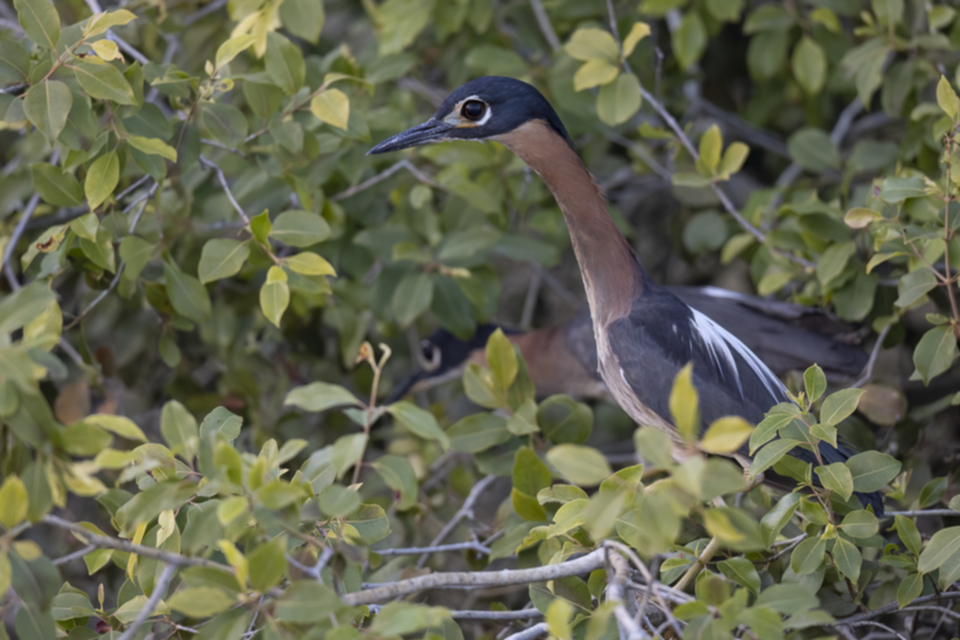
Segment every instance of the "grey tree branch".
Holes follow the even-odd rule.
[[[4,251],[2,259],[2,265],[11,288],[15,291],[21,288],[20,284],[13,269],[10,259],[32,216],[39,202],[40,198],[39,193],[34,193],[29,200],[22,214]]]
[[[530,0],[530,4],[541,32],[554,54],[559,51],[561,47],[560,41],[551,23],[541,0]]]
[[[519,620],[542,617],[543,615],[540,611],[534,608],[515,611],[493,611],[471,610],[454,610],[450,611],[451,618],[456,619],[502,621]]]
[[[366,180],[340,192],[330,197],[330,201],[339,201],[348,198],[377,184],[388,178],[401,169],[407,169],[412,174],[421,182],[435,188],[440,188],[440,185],[423,173],[406,158],[404,158],[386,169]]]
[[[860,378],[850,388],[857,388],[861,387],[867,383],[872,379],[874,369],[881,349],[884,341],[887,335],[891,329],[892,325],[887,325],[880,333],[877,338]]]
[[[153,613],[166,592],[170,582],[175,574],[177,567],[172,564],[165,564],[163,569],[150,597],[133,621],[121,635],[117,640],[131,640],[143,624]]]
[[[899,511],[886,511],[883,517],[894,517],[898,515],[906,517],[932,517],[936,516],[943,517],[960,517],[960,513],[951,509],[929,509],[927,510]]]
[[[607,593],[608,601],[614,601],[618,603],[615,607],[614,612],[618,627],[621,640],[648,640],[650,636],[640,627],[628,608],[628,604],[633,604],[632,609],[636,609],[636,602],[628,603],[628,600],[633,600],[632,596],[629,596],[626,586],[629,582],[629,566],[624,558],[616,551],[609,547],[605,547],[606,552],[607,572]]]
[[[202,165],[215,172],[219,181],[224,189],[229,200],[232,205],[247,225],[250,225],[250,219],[234,197],[228,183],[224,173],[219,166],[200,154],[199,159]]]
[[[471,572],[440,572],[421,576],[345,595],[341,599],[350,606],[373,603],[384,599],[397,597],[424,590],[440,588],[500,586],[541,582],[587,573],[602,567],[606,550],[601,548],[572,561],[530,569]]]
[[[116,43],[121,50],[134,59],[142,65],[148,64],[150,60],[136,49],[114,33],[112,29],[108,29],[105,36]],[[86,4],[95,15],[103,11],[100,5],[99,0],[85,0]]]
[[[549,625],[544,622],[532,626],[524,630],[506,637],[504,640],[533,640],[547,634],[549,631]]]
[[[486,555],[490,555],[490,549],[480,543],[474,542],[464,542],[433,546],[374,550],[373,552],[383,556],[408,555],[439,553],[462,550],[472,550]]]
[[[197,566],[220,569],[232,573],[232,568],[217,562],[203,558],[185,556],[150,547],[134,544],[126,540],[98,535],[79,525],[53,515],[48,515],[41,519],[43,523],[59,528],[71,531],[77,538],[89,545],[99,548],[113,549],[159,560],[175,567],[184,566]]]
[[[429,547],[434,547],[438,545],[458,526],[460,521],[465,517],[472,516],[472,510],[475,503],[482,493],[496,478],[496,476],[488,475],[477,483],[471,490],[461,507],[451,520],[447,522],[438,534],[430,543]],[[429,557],[429,551],[420,556],[417,563],[417,567],[422,567],[426,562]]]

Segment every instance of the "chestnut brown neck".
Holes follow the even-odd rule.
[[[543,121],[531,120],[510,132],[495,138],[526,162],[544,181],[555,197],[565,218],[579,265],[594,322],[602,327],[628,313],[635,297],[641,293],[643,284],[642,268],[628,243],[616,227],[606,209],[603,196],[593,177],[567,142]]]

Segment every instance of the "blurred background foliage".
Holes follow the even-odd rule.
[[[419,340],[439,327],[465,339],[487,321],[520,330],[557,324],[583,304],[582,287],[559,209],[540,180],[499,144],[450,143],[392,156],[365,156],[371,144],[427,118],[450,90],[479,75],[506,75],[532,82],[550,99],[609,199],[609,211],[658,282],[704,284],[826,308],[851,325],[845,339],[873,352],[867,383],[838,429],[864,451],[876,449],[903,462],[888,479],[886,457],[865,467],[892,483],[888,509],[948,508],[954,495],[958,414],[956,274],[960,268],[957,143],[960,25],[954,6],[900,0],[751,2],[740,0],[472,0],[125,2],[18,0],[0,3],[0,231],[4,273],[0,318],[1,524],[0,582],[6,623],[22,638],[150,632],[134,620],[158,583],[180,589],[153,606],[158,636],[269,637],[347,636],[364,611],[334,604],[303,610],[368,583],[410,578],[425,564],[368,550],[427,545],[432,539],[471,540],[483,550],[434,555],[431,566],[477,569],[517,554],[519,566],[551,565],[618,535],[674,583],[711,538],[721,538],[726,559],[702,572],[682,618],[688,634],[813,637],[835,617],[933,595],[934,581],[949,590],[960,563],[951,516],[897,517],[895,530],[842,521],[809,497],[772,502],[768,489],[754,489],[738,508],[713,507],[713,498],[743,490],[735,468],[716,458],[694,472],[675,469],[654,436],[637,436],[650,479],[665,476],[687,488],[684,499],[641,498],[631,422],[614,406],[555,396],[538,403],[523,361],[499,337],[486,346],[490,370],[474,364],[459,381],[381,409],[374,402],[422,360]],[[441,593],[431,602],[461,609],[533,605],[549,615],[551,634],[616,635],[611,609],[598,605],[604,580],[591,578],[468,598]],[[216,562],[167,575],[164,561],[101,547],[55,565],[51,560],[85,547],[69,524],[83,521],[105,536]],[[460,637],[442,610],[399,607],[362,626],[370,637],[406,631]],[[761,583],[798,585],[789,607],[761,594]],[[958,626],[920,611],[914,638]],[[495,635],[513,622],[461,622],[466,636]],[[837,563],[836,540],[857,552],[857,569]],[[818,384],[798,374],[787,381],[797,394]],[[779,537],[794,554],[768,551]],[[599,502],[578,488],[600,486]],[[826,489],[849,498],[851,484]]]

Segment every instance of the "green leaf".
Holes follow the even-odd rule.
[[[371,634],[379,637],[407,635],[432,627],[439,627],[449,616],[449,611],[441,607],[431,607],[403,602],[393,602],[381,608],[370,627]]]
[[[634,442],[637,453],[640,457],[656,467],[668,468],[672,461],[672,444],[669,436],[653,426],[639,427],[634,433]]]
[[[174,454],[178,454],[189,463],[196,454],[199,442],[199,434],[197,422],[193,415],[179,401],[174,400],[166,402],[162,408],[160,428],[165,440]]]
[[[276,601],[275,613],[278,620],[288,624],[305,624],[329,621],[330,615],[345,607],[339,597],[332,588],[318,583],[314,580],[299,580],[292,583]]]
[[[473,454],[481,452],[508,441],[512,437],[506,426],[506,421],[503,417],[490,413],[478,413],[465,417],[447,429],[446,433],[450,440],[451,447],[456,451]]]
[[[817,278],[824,287],[828,287],[838,278],[842,275],[846,266],[849,261],[856,253],[856,245],[852,242],[842,242],[844,243],[832,244],[826,249],[817,261]]]
[[[180,589],[167,600],[167,604],[171,610],[177,611],[193,618],[206,618],[226,610],[235,604],[236,600],[221,589],[210,586],[201,586]]]
[[[289,287],[286,274],[281,267],[273,266],[268,271],[267,279],[260,289],[259,299],[262,312],[267,319],[278,328],[283,315],[289,304],[290,298]]]
[[[84,190],[90,209],[95,210],[111,196],[119,181],[119,158],[115,151],[109,151],[95,160],[88,169],[84,184]]]
[[[8,530],[20,523],[26,518],[29,507],[29,501],[26,488],[22,480],[14,475],[8,475],[0,488],[0,523]]]
[[[860,207],[856,207],[851,209],[845,214],[844,219],[845,224],[850,227],[856,229],[866,228],[871,223],[878,220],[882,220],[883,216],[879,213],[871,209]],[[868,266],[868,273],[870,269]]]
[[[898,515],[895,518],[896,528],[899,534],[901,540],[909,551],[916,555],[920,554],[922,546],[922,538],[915,523],[910,519],[904,516]]]
[[[139,276],[143,269],[153,256],[155,249],[154,245],[136,236],[130,235],[124,237],[119,246],[119,253],[122,260],[124,260],[126,267],[124,271],[124,276],[129,279],[134,280]]]
[[[581,444],[591,435],[593,424],[593,413],[589,406],[574,400],[570,396],[556,395],[549,397],[539,404],[536,416],[536,422],[540,427],[543,435],[555,444],[564,443]]]
[[[172,147],[168,145],[161,140],[156,138],[149,138],[133,135],[127,136],[127,141],[132,147],[149,155],[158,155],[172,162],[177,162],[177,151]]]
[[[305,275],[312,276],[336,276],[336,273],[332,265],[326,260],[317,254],[312,252],[302,252],[284,259],[285,265],[295,272]]]
[[[14,0],[14,6],[18,14],[19,22],[28,36],[37,44],[52,50],[56,49],[56,45],[60,36],[60,19],[53,3],[46,0]]]
[[[166,290],[172,304],[177,313],[197,323],[205,322],[211,315],[212,310],[208,292],[198,279],[185,273],[173,262],[165,261],[164,270],[166,285]]]
[[[875,451],[867,451],[852,456],[846,463],[851,472],[854,484],[854,490],[860,492],[871,492],[878,491],[898,475],[901,468],[901,463],[891,456]]]
[[[792,553],[791,558],[791,567],[797,575],[809,575],[819,568],[825,555],[826,545],[826,540],[819,537],[811,537],[800,543]]]
[[[851,388],[841,390],[830,395],[824,400],[820,414],[820,422],[830,425],[836,425],[849,416],[856,410],[861,396],[866,392],[862,389]]]
[[[733,142],[728,146],[723,155],[718,171],[719,176],[723,179],[729,179],[729,177],[739,172],[748,156],[750,151],[749,146],[742,142]]]
[[[61,433],[64,448],[73,455],[86,457],[95,455],[100,451],[109,447],[113,441],[112,437],[107,431],[96,425],[86,422],[78,422],[67,426]]]
[[[322,412],[334,407],[343,406],[362,406],[361,402],[351,393],[341,386],[323,382],[315,382],[304,386],[298,387],[290,391],[284,401],[284,405],[293,405],[310,412]]]
[[[30,166],[34,187],[45,201],[56,206],[71,207],[79,205],[83,200],[83,189],[76,177],[60,168],[47,163],[35,163]]]
[[[852,543],[839,536],[835,542],[832,552],[835,564],[840,572],[856,584],[860,574],[863,558],[858,548]]]
[[[674,381],[669,400],[670,412],[677,430],[686,442],[691,443],[695,442],[700,429],[700,417],[698,405],[698,393],[692,382],[692,362],[685,365],[678,373]]]
[[[792,67],[794,76],[805,92],[809,95],[817,95],[823,87],[826,79],[827,65],[826,56],[821,46],[810,37],[804,36],[795,47],[792,58]]]
[[[842,461],[824,466],[819,466],[814,469],[824,487],[837,493],[845,500],[849,499],[853,492],[853,479],[849,469]]]
[[[717,171],[721,157],[722,145],[722,137],[718,126],[714,124],[707,130],[701,138],[699,145],[699,158],[696,165],[699,173],[705,177],[712,177]]]
[[[250,229],[253,236],[261,243],[266,244],[269,236],[272,230],[272,225],[269,216],[269,210],[265,210],[261,213],[251,218],[250,225]]]
[[[249,34],[245,34],[230,38],[218,47],[215,58],[215,68],[219,69],[228,64],[238,55],[245,50],[256,41],[255,37]]]
[[[772,466],[797,445],[800,444],[799,441],[787,439],[777,439],[765,445],[756,455],[751,463],[750,474],[750,480],[756,478],[759,474]]]
[[[551,475],[548,468],[534,451],[528,447],[521,447],[515,452],[512,476],[513,488],[530,496],[536,496],[541,490],[551,486]]]
[[[960,565],[960,527],[951,527],[935,532],[919,557],[917,569],[921,574],[927,574],[939,568],[941,577],[951,573]]]
[[[822,395],[826,389],[826,377],[819,365],[813,364],[804,372],[804,381],[806,394],[810,403],[815,403]]]
[[[58,137],[65,126],[73,103],[73,96],[67,85],[62,82],[54,80],[48,80],[33,85],[25,94],[23,102],[23,112],[30,121],[46,138],[48,142],[53,143]],[[31,0],[31,3],[37,3],[48,4],[46,0]]]
[[[699,444],[700,449],[709,453],[722,454],[728,454],[737,451],[750,437],[755,428],[742,418],[735,416],[726,416],[715,421],[711,424],[703,436]]]
[[[435,440],[441,444],[444,451],[450,448],[450,442],[448,436],[440,427],[435,417],[431,413],[409,402],[401,401],[388,406],[387,411],[402,425],[420,437],[430,440]]]
[[[901,609],[911,603],[922,594],[924,585],[924,578],[922,574],[916,573],[910,573],[907,577],[900,581],[897,591],[897,600],[899,608]]]
[[[344,517],[355,511],[361,505],[361,497],[357,491],[337,484],[333,484],[325,489],[320,497],[319,505],[322,512],[329,517]]]
[[[285,535],[279,535],[269,542],[259,545],[253,552],[248,555],[249,573],[251,586],[257,591],[264,592],[280,583],[287,571],[286,551],[287,547]]]
[[[641,98],[639,81],[636,76],[630,73],[621,73],[614,82],[605,85],[600,89],[597,99],[597,114],[601,121],[610,126],[614,126],[624,123],[638,111],[641,105]]]
[[[350,108],[349,98],[341,90],[333,88],[324,90],[312,98],[310,105],[311,112],[320,120],[343,130],[347,130],[349,120]]]
[[[904,308],[913,304],[922,298],[926,293],[935,288],[938,284],[937,278],[931,269],[925,267],[921,267],[908,273],[899,279],[897,286],[899,296],[895,303],[899,307]]]
[[[599,59],[604,60],[612,64],[618,64],[620,55],[616,42],[611,34],[606,30],[594,28],[584,28],[576,31],[564,47],[565,52],[574,59],[586,62],[590,60]]]
[[[82,422],[95,425],[107,430],[125,439],[143,442],[148,442],[143,432],[133,421],[128,418],[121,416],[106,414],[94,414],[84,418]]]
[[[603,59],[593,59],[584,63],[578,70],[574,76],[573,82],[575,91],[581,91],[608,84],[617,78],[619,71],[618,67]]]
[[[249,247],[247,243],[229,239],[212,239],[205,244],[202,250],[198,270],[198,275],[201,283],[205,284],[212,281],[233,276],[239,272],[249,255]]]
[[[768,548],[776,539],[782,529],[790,520],[799,505],[800,497],[797,493],[789,493],[774,504],[772,509],[761,518],[760,527],[761,537]]]
[[[298,210],[281,212],[274,221],[268,237],[279,240],[290,246],[302,248],[324,241],[330,236],[330,228],[326,221],[319,215],[308,211]]]
[[[406,275],[399,283],[392,297],[391,306],[398,324],[402,327],[406,327],[430,306],[433,294],[433,283],[428,274],[419,272]]]
[[[162,511],[179,508],[195,495],[197,486],[193,481],[186,480],[178,482],[161,482],[145,489],[123,504],[116,512],[114,516],[123,533],[132,535],[138,525],[152,520],[158,516]]]
[[[295,94],[303,85],[305,77],[305,65],[303,57],[299,49],[283,36],[274,32],[267,34],[267,47],[265,59],[265,64],[267,73],[273,82],[280,87],[289,95]]]
[[[73,67],[77,79],[87,94],[94,98],[113,101],[119,104],[136,105],[136,97],[132,88],[122,73],[110,63],[102,63],[84,62]]]
[[[547,453],[547,461],[565,478],[571,483],[580,486],[597,486],[612,473],[610,466],[603,454],[591,447],[572,444],[560,444],[551,448]]]
[[[929,384],[931,379],[948,370],[952,365],[958,354],[957,340],[950,325],[941,325],[928,330],[922,337],[914,351],[913,358],[914,363],[925,384]]]
[[[519,368],[517,359],[513,344],[507,339],[502,330],[498,328],[488,339],[485,350],[485,355],[491,371],[495,379],[505,391],[516,378]]]
[[[845,516],[839,527],[842,532],[851,537],[857,539],[868,539],[875,535],[879,529],[879,522],[876,516],[871,512],[864,510],[858,510],[850,513]]]
[[[808,171],[819,173],[832,169],[840,169],[840,154],[838,148],[832,141],[827,133],[820,129],[810,127],[806,127],[793,134],[788,141],[788,151],[795,162]]]
[[[279,14],[285,28],[295,35],[313,44],[317,44],[325,21],[324,6],[322,0],[285,0],[280,6]]]
[[[706,47],[707,41],[707,31],[697,11],[687,11],[679,27],[672,35],[673,50],[682,69],[686,70],[700,59]]]
[[[892,177],[884,179],[881,186],[880,199],[886,202],[894,204],[901,202],[909,198],[922,197],[926,192],[926,185],[924,179],[918,176],[903,178]]]
[[[941,75],[936,91],[937,102],[940,107],[949,117],[955,121],[960,117],[960,100],[947,79]]]
[[[109,29],[116,26],[123,26],[134,20],[137,16],[124,8],[112,11],[97,13],[88,20],[84,26],[83,33],[84,37],[88,40],[94,36],[104,33]]]
[[[740,585],[746,588],[755,594],[759,594],[761,587],[761,580],[757,571],[752,562],[745,558],[741,557],[734,557],[718,563],[718,567],[725,576]]]

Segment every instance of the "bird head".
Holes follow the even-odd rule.
[[[570,144],[570,139],[560,119],[552,107],[539,91],[530,84],[511,78],[496,76],[487,76],[470,81],[449,95],[430,119],[384,141],[368,151],[368,155],[389,152],[432,143],[454,140],[477,140],[498,139],[533,121],[541,121]]]

